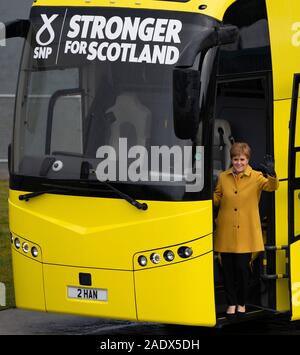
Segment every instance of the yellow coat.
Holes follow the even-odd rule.
[[[259,212],[259,202],[262,190],[267,191],[274,191],[279,187],[278,178],[269,176],[265,178],[262,173],[254,170],[248,165],[244,172],[235,177],[231,168],[225,171],[220,174],[214,194],[214,205],[220,206],[216,223],[217,227],[216,229],[214,249],[218,252],[243,253],[262,251],[264,248]]]

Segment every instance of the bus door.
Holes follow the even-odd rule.
[[[300,73],[294,75],[293,90],[290,121],[289,126],[289,142],[288,177],[288,218],[289,240],[290,268],[290,283],[291,309],[291,319],[293,320],[300,319],[300,104],[299,95]]]

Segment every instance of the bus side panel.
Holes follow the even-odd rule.
[[[289,123],[291,106],[291,101],[289,98],[288,100],[276,101],[274,103],[274,142],[275,164],[276,172],[279,179],[286,179],[288,175],[288,162],[287,158],[288,154],[289,127]],[[287,238],[287,229],[285,232],[285,238]]]
[[[51,265],[44,265],[44,275],[45,289],[46,307],[47,311],[74,314],[130,320],[136,320],[136,312],[134,296],[133,277],[133,271],[127,271],[82,268]],[[106,301],[89,300],[68,298],[68,287],[95,288],[107,290],[108,300]],[[92,286],[84,286],[79,284],[79,273],[87,273],[91,275]]]
[[[286,179],[288,175],[288,161],[286,157],[288,156],[289,123],[291,104],[291,99],[276,101],[274,103],[274,141],[275,163],[276,172],[279,179]],[[276,238],[275,245],[288,245],[288,209],[287,192],[288,186],[287,181],[280,181],[279,188],[275,193],[275,204]],[[290,309],[290,300],[288,279],[282,278],[276,280],[276,310],[281,311],[286,311]],[[284,274],[286,271],[286,255],[284,250],[278,250],[276,253],[276,274]]]
[[[21,308],[34,310],[45,311],[45,304],[43,282],[43,264],[32,259],[32,258],[24,256],[19,252],[12,248],[13,275],[14,281],[14,286],[16,307]]]
[[[287,181],[280,181],[279,188],[275,194],[275,205],[276,227],[276,245],[287,245],[288,243],[287,233],[288,227],[288,215],[287,192]],[[276,280],[276,310],[281,311],[286,311],[290,309],[290,300],[288,279],[284,278],[280,278]],[[284,250],[276,250],[276,274],[282,274],[286,273],[286,254]]]
[[[300,257],[299,259],[300,251],[300,240],[298,240],[298,241],[290,245],[290,276],[291,288],[292,296],[291,294],[292,306],[292,315],[291,319],[296,320],[300,319]]]
[[[270,0],[266,1],[268,16],[270,37],[272,52],[273,80],[274,82],[274,100],[280,100],[290,98],[294,73],[298,73],[300,70],[300,19],[299,0],[293,0],[286,2]]]
[[[165,323],[170,323],[190,325],[213,326],[216,324],[215,304],[214,293],[213,258],[213,252],[212,251],[201,256],[185,261],[161,267],[157,267],[141,270],[135,272],[135,280],[138,320],[143,321],[153,321]]]

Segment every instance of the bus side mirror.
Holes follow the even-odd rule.
[[[26,38],[27,35],[30,27],[30,21],[28,20],[23,19],[19,19],[9,22],[0,24],[0,41],[4,41],[6,39],[13,38],[17,37]]]
[[[198,129],[200,109],[199,104],[201,84],[200,79],[200,71],[189,69],[177,69],[179,68],[173,70],[173,118],[175,135],[181,139],[192,139],[195,135]]]

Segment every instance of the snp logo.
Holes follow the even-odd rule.
[[[36,42],[40,45],[39,47],[35,47],[34,52],[34,59],[46,59],[52,54],[53,48],[48,46],[51,45],[55,38],[55,34],[54,30],[52,26],[53,21],[59,16],[58,14],[52,15],[49,19],[46,14],[41,14],[41,17],[44,23],[42,27],[39,30],[36,35]]]

